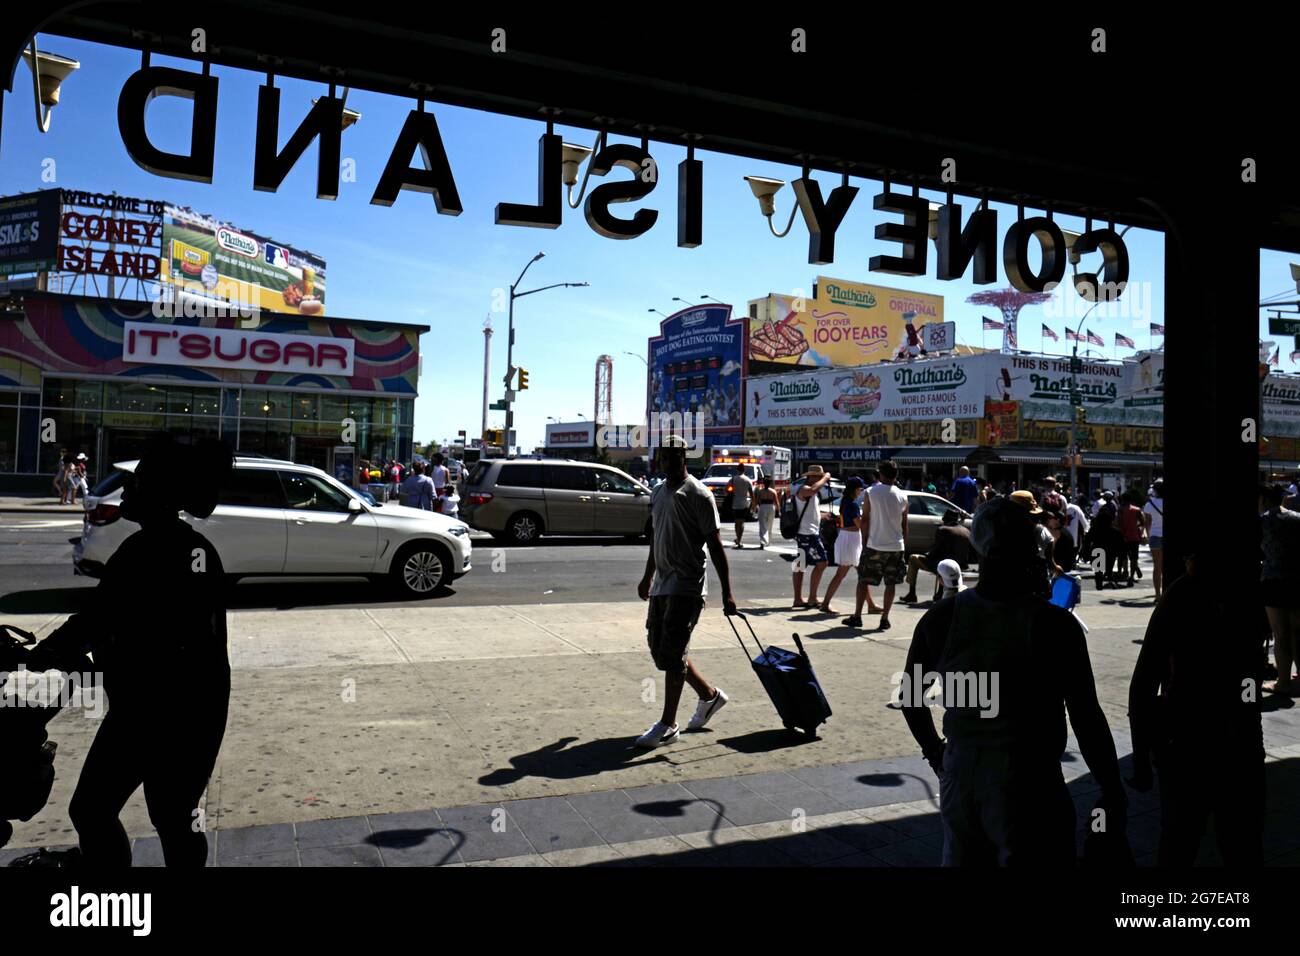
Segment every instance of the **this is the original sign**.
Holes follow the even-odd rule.
[[[126,362],[180,366],[192,366],[349,376],[353,373],[354,343],[351,339],[241,330],[159,325],[127,321],[124,326],[122,359]]]

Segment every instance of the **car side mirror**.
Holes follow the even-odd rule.
[[[361,502],[357,499],[353,498],[349,498],[347,508],[348,511],[352,513],[358,513],[363,510]]]

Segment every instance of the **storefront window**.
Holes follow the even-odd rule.
[[[251,418],[256,419],[268,417],[271,409],[269,393],[264,390],[245,390],[240,393],[239,405],[240,409],[239,413],[241,418],[247,419]]]
[[[104,383],[96,381],[77,381],[75,385],[75,408],[98,411],[103,408]]]
[[[215,416],[220,414],[221,408],[221,389],[194,389],[194,397],[193,412],[198,415],[207,416]]]
[[[166,405],[168,413],[188,415],[193,413],[192,396],[192,389],[172,386],[167,389]]]
[[[399,425],[409,428],[413,425],[413,400],[407,399],[403,399],[398,401],[399,413]]]
[[[292,406],[292,418],[296,421],[317,421],[320,417],[318,396],[314,395],[295,394],[287,397]]]
[[[153,414],[160,414],[166,412],[166,397],[165,390],[159,387],[142,383],[126,382],[111,382],[106,384],[104,406],[106,410]]]
[[[348,417],[356,421],[356,417],[352,415],[348,397],[323,394],[320,398],[320,417],[322,421],[330,421],[341,422]]]
[[[267,421],[266,440],[263,453],[275,458],[289,459],[291,450],[290,443],[289,423],[277,421]]]
[[[0,473],[13,473],[16,469],[16,459],[18,428],[18,408],[4,405],[0,405]],[[16,395],[14,395],[14,405],[16,406]],[[0,396],[0,401],[4,401],[4,396]]]
[[[43,386],[42,404],[46,409],[69,408],[75,407],[75,382],[58,379],[45,379]]]
[[[98,432],[101,421],[101,413],[70,410],[54,410],[45,416],[53,421],[54,441],[40,443],[38,470],[53,475],[61,454],[68,453],[74,455],[84,453],[93,460],[97,454]]]

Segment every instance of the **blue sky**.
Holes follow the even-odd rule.
[[[0,150],[0,195],[49,187],[107,191],[178,202],[326,258],[330,315],[431,326],[420,343],[424,361],[415,421],[416,440],[451,438],[459,428],[477,435],[482,388],[482,326],[498,289],[507,287],[536,251],[547,256],[530,269],[524,288],[568,281],[590,281],[590,288],[551,290],[516,303],[516,362],[531,370],[531,387],[516,404],[516,429],[525,449],[541,442],[548,415],[569,421],[592,414],[595,361],[602,352],[614,356],[614,420],[631,422],[643,415],[645,387],[643,356],[660,319],[646,310],[675,311],[674,295],[696,303],[704,292],[745,311],[747,300],[772,292],[809,291],[817,274],[945,296],[946,317],[955,321],[960,342],[997,346],[994,334],[981,338],[980,309],[963,301],[974,290],[1006,286],[1003,269],[995,286],[935,281],[933,247],[926,277],[908,278],[868,272],[869,256],[896,253],[897,245],[874,240],[874,226],[889,217],[870,208],[877,182],[853,180],[861,189],[836,237],[836,261],[823,267],[807,265],[807,234],[800,220],[784,241],[771,236],[742,177],[753,173],[792,181],[798,169],[704,151],[704,245],[695,249],[676,248],[676,166],[685,156],[681,146],[651,145],[662,179],[642,206],[659,210],[659,221],[645,236],[629,241],[606,240],[589,229],[580,210],[568,210],[559,230],[496,226],[492,215],[497,202],[535,202],[537,140],[543,124],[433,104],[465,211],[460,217],[437,216],[430,196],[405,191],[391,208],[369,205],[370,197],[412,100],[353,90],[347,103],[364,117],[343,135],[342,155],[355,161],[356,182],[343,182],[336,202],[314,198],[316,147],[310,148],[276,193],[253,192],[251,181],[258,74],[214,68],[221,81],[214,183],[207,185],[156,177],[138,168],[126,153],[116,127],[116,101],[123,82],[141,63],[137,52],[44,36],[42,49],[77,58],[82,68],[67,81],[49,134],[39,135],[32,118],[30,72],[20,65],[13,93],[6,97]],[[1109,358],[1115,331],[1133,338],[1141,348],[1161,341],[1148,337],[1148,322],[1165,323],[1162,290],[1163,236],[1135,229],[1127,233],[1134,287],[1120,306],[1097,310],[1085,324],[1106,339]],[[184,149],[190,105],[174,98],[159,98],[149,110],[150,137],[162,148]],[[281,143],[326,86],[281,78]],[[1262,295],[1295,289],[1284,255],[1266,253],[1261,264]],[[492,399],[498,398],[505,367],[505,315],[494,315]],[[1038,349],[1045,306],[1021,312],[1021,347]],[[788,185],[777,196],[778,227],[784,224],[793,200]],[[556,127],[568,141],[592,145],[589,131]],[[1063,318],[1048,318],[1062,340],[1047,350],[1064,352]],[[54,159],[57,182],[42,181],[42,162]],[[152,62],[197,70],[194,62],[155,57]],[[998,206],[1000,237],[1016,213]],[[825,194],[838,183],[838,176],[816,173]],[[1281,357],[1281,370],[1294,370],[1287,339]],[[1062,227],[1082,232],[1083,222],[1058,215]],[[1065,314],[1080,315],[1074,291]],[[615,207],[625,217],[637,206]]]

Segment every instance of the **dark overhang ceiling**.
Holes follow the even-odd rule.
[[[800,14],[785,13],[788,25],[751,13],[633,6],[555,10],[549,17],[502,14],[444,22],[434,5],[212,1],[196,9],[170,2],[89,2],[57,4],[57,13],[15,12],[10,56],[33,30],[191,58],[192,28],[206,29],[212,63],[349,86],[526,117],[554,109],[557,123],[681,144],[689,134],[699,147],[831,171],[846,163],[853,174],[877,176],[888,167],[897,180],[943,190],[939,171],[946,156],[957,160],[957,192],[1056,208],[1160,229],[1162,222],[1148,201],[1200,196],[1208,216],[1227,201],[1244,211],[1264,244],[1300,252],[1300,198],[1287,128],[1295,120],[1279,33],[1275,53],[1264,39],[1202,24],[1135,26],[1110,16],[1106,54],[1089,53],[1086,27],[1038,21],[991,4],[978,17],[889,13],[809,7],[807,54],[790,53],[790,32]],[[1249,155],[1259,163],[1259,182],[1240,185],[1241,160]],[[494,27],[505,27],[508,53],[494,53],[489,45]]]

